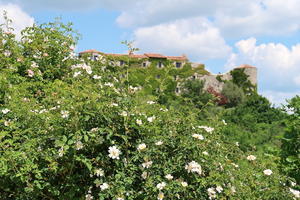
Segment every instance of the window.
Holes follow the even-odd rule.
[[[194,76],[193,74],[192,79],[195,80],[196,78],[195,74]]]
[[[174,79],[175,81],[179,78],[178,77],[177,75],[174,75]]]
[[[156,75],[156,77],[158,80],[161,76],[160,75]]]
[[[179,93],[179,88],[177,86],[175,92],[178,93]]]
[[[122,59],[120,62],[120,66],[123,66],[125,63]]]
[[[182,64],[181,62],[176,62],[176,68],[180,68]]]
[[[146,67],[147,65],[146,61],[145,63],[144,61],[142,64],[143,67]]]
[[[157,68],[162,68],[162,62],[160,60],[157,65],[159,67]]]

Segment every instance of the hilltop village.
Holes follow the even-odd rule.
[[[168,64],[171,65],[176,69],[182,69],[186,65],[190,66],[196,71],[187,78],[192,79],[198,79],[204,81],[204,89],[209,89],[219,93],[221,92],[224,86],[225,81],[232,80],[232,72],[239,70],[243,71],[243,73],[247,75],[248,79],[253,86],[257,86],[257,68],[246,64],[237,67],[226,73],[220,74],[213,74],[205,69],[204,64],[190,62],[186,55],[176,56],[166,56],[161,54],[155,53],[133,54],[134,53],[124,54],[105,53],[95,50],[91,49],[79,53],[79,57],[87,57],[90,59],[95,61],[100,60],[105,57],[110,59],[112,64],[116,66],[124,66],[128,60],[128,58],[135,61],[133,66],[143,68],[147,68],[151,66],[156,66],[157,69],[161,69],[167,66]],[[180,93],[180,83],[174,92]],[[181,78],[175,75],[174,76],[175,81]],[[160,78],[159,73],[155,78]]]

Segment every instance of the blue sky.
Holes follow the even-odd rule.
[[[105,52],[123,53],[127,49],[119,43],[124,40],[134,40],[136,46],[140,48],[142,52],[156,52],[168,55],[177,55],[186,54],[191,61],[204,63],[212,73],[225,72],[241,64],[249,64],[258,67],[259,87],[259,92],[267,97],[274,103],[279,104],[284,102],[286,98],[290,98],[300,93],[300,0],[245,0],[241,1],[231,0],[128,0],[28,0],[0,0],[0,10],[6,9],[10,16],[15,22],[16,31],[33,24],[52,21],[56,17],[62,17],[63,21],[74,23],[74,28],[80,32],[82,37],[77,46],[76,51],[95,49]]]

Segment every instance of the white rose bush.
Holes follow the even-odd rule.
[[[150,99],[142,99],[138,97],[139,90],[132,93],[125,73],[104,60],[97,61],[74,57],[73,47],[76,43],[77,35],[73,33],[70,26],[55,22],[24,29],[22,39],[18,41],[2,27],[0,34],[0,189],[1,199],[99,199],[103,200],[120,199],[128,200],[139,199],[267,199],[293,199],[298,193],[287,185],[289,178],[281,174],[274,159],[267,156],[263,158],[254,155],[250,158],[233,143],[225,142],[222,132],[225,125],[222,120],[214,119],[204,121],[197,118],[198,113],[193,113],[193,108],[182,111],[172,107],[168,108]]]

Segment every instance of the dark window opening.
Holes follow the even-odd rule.
[[[120,66],[123,66],[125,63],[122,59],[120,62]]]
[[[182,64],[181,62],[176,62],[176,68],[180,68]]]
[[[146,62],[143,62],[142,65],[144,67],[146,67]]]
[[[156,77],[158,80],[161,76],[160,75],[156,75]]]
[[[193,74],[192,79],[195,80],[196,78],[195,74],[194,76]]]
[[[177,93],[179,93],[179,88],[177,87],[175,91]]]
[[[158,63],[158,68],[162,68],[162,62],[160,60]]]

